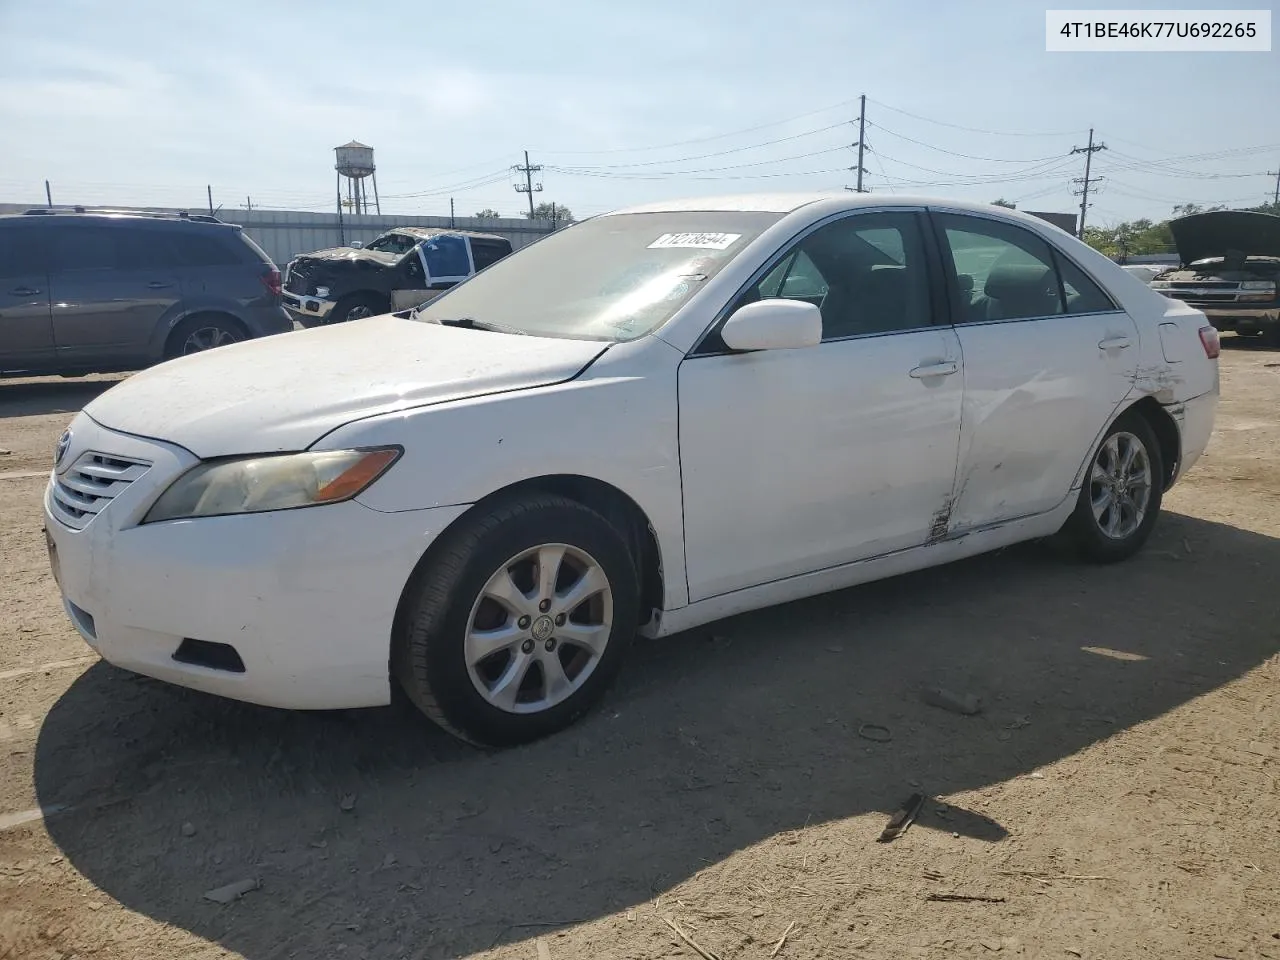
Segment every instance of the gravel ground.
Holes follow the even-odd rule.
[[[47,568],[38,506],[53,442],[72,414],[113,379],[0,382],[0,712],[0,958],[193,958],[694,957],[747,958],[1021,956],[1073,958],[1280,958],[1280,590],[1280,354],[1227,341],[1218,429],[1208,455],[1166,499],[1166,513],[1143,555],[1117,568],[1084,567],[1041,544],[736,618],[694,633],[640,646],[605,707],[568,733],[521,750],[489,754],[458,745],[404,708],[300,715],[226,702],[123,673],[97,660],[65,621]],[[986,709],[961,717],[921,703],[917,691],[930,683],[979,695]],[[918,823],[891,844],[874,842],[891,811],[916,790],[928,798]],[[202,898],[207,891],[243,880],[255,888],[225,906]],[[889,742],[865,739],[867,723],[888,728]]]

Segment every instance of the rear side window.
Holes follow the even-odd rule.
[[[272,264],[273,262],[270,257],[263,248],[259,245],[249,236],[243,232],[239,232],[238,237],[240,242],[244,243],[263,264]]]
[[[43,253],[43,230],[25,228],[19,229],[0,229],[0,278],[10,278],[44,274],[47,270],[47,258]]]
[[[946,250],[954,266],[962,313],[958,322],[1031,319],[1059,315],[1065,312],[1055,259],[1048,243],[1032,232],[1014,225],[984,218],[950,214],[936,214],[936,218],[942,229]]]
[[[1108,295],[1078,266],[1056,251],[1053,256],[1059,268],[1066,300],[1067,312],[1072,314],[1116,311],[1117,307]]]
[[[511,253],[510,244],[505,242],[476,238],[471,238],[471,245],[476,272],[489,266]]]
[[[431,280],[463,279],[471,273],[466,242],[463,237],[452,235],[441,235],[424,242],[422,250]]]
[[[117,229],[110,231],[110,237],[115,243],[115,267],[124,270],[143,270],[170,267],[174,264],[175,246],[175,237],[165,232],[141,229]]]
[[[173,249],[180,266],[195,267],[228,266],[237,265],[243,261],[225,240],[208,234],[200,233],[182,233],[172,237]]]
[[[53,269],[59,272],[114,269],[117,265],[116,252],[117,232],[107,227],[88,225],[73,225],[53,230],[52,249]]]

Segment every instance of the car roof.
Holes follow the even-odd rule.
[[[764,193],[709,196],[653,202],[620,209],[604,215],[676,212],[758,212],[788,214],[806,206],[822,203],[827,210],[838,209],[901,207],[905,208],[940,207],[960,212],[995,213],[1013,220],[1043,224],[1049,222],[1024,212],[995,205],[928,196],[857,193],[848,190],[802,193]]]
[[[25,223],[66,224],[92,221],[154,226],[161,229],[174,227],[210,229],[225,228],[240,230],[241,226],[201,215],[183,216],[173,214],[136,213],[117,211],[66,211],[56,209],[50,212],[44,211],[8,214],[0,214],[0,223],[8,224]]]
[[[443,235],[458,235],[490,240],[500,241],[510,243],[509,239],[498,235],[461,229],[443,228],[434,228],[410,226],[388,228],[384,233],[401,233],[421,239],[426,239]]]

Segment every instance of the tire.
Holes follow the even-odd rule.
[[[230,318],[213,315],[197,315],[186,319],[177,325],[170,334],[167,342],[166,359],[184,356],[227,345],[247,339],[247,332],[238,322]]]
[[[600,698],[617,674],[638,626],[639,586],[636,565],[621,534],[599,513],[575,501],[552,494],[532,494],[493,507],[447,537],[436,557],[417,575],[406,593],[404,628],[395,641],[392,660],[394,674],[412,703],[446,731],[474,745],[502,747],[530,742],[559,731],[575,722]],[[538,585],[542,564],[560,574],[549,590]],[[506,595],[505,604],[492,599],[494,592]],[[581,598],[574,598],[574,588],[584,588]]]
[[[388,304],[373,295],[363,294],[352,294],[341,297],[336,303],[328,318],[327,323],[341,323],[376,315],[387,312]]]
[[[1076,507],[1064,529],[1083,558],[1094,563],[1113,563],[1127,559],[1137,552],[1147,540],[1158,518],[1165,479],[1163,459],[1157,438],[1148,421],[1139,413],[1130,411],[1121,416],[1108,430],[1090,462]],[[1119,473],[1127,459],[1129,464],[1123,473]]]

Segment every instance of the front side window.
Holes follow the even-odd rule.
[[[915,213],[862,213],[827,224],[797,242],[734,307],[765,298],[801,299],[821,307],[824,340],[895,332],[922,328],[931,325],[929,274],[920,220]]]
[[[483,238],[472,238],[471,243],[473,260],[477,272],[491,265],[511,253],[511,248],[508,242]]]
[[[416,319],[438,323],[466,319],[475,323],[532,335],[618,342],[643,337],[667,322],[696,292],[782,215],[777,213],[737,211],[678,211],[610,215],[583,221],[549,235],[504,258],[417,310]]]
[[[27,228],[0,230],[0,278],[12,278],[46,274],[48,267],[47,259],[43,252],[45,245],[43,241],[43,230]]]
[[[417,246],[419,239],[405,234],[389,233],[383,235],[366,245],[364,249],[377,252],[382,252],[397,255],[402,255],[412,250]]]
[[[432,281],[449,280],[458,280],[466,277],[471,273],[466,238],[454,235],[439,235],[422,243],[422,252],[428,274]]]
[[[953,263],[961,302],[958,322],[978,322],[1040,318],[1065,313],[1060,284],[1052,252],[1047,242],[1030,231],[1014,225],[983,218],[939,213],[936,218],[942,229],[947,250]]]

